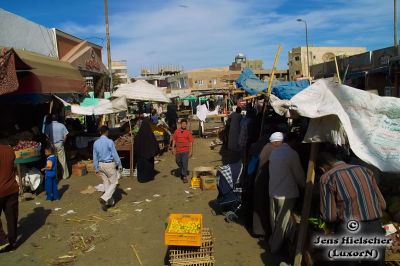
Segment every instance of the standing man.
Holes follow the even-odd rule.
[[[52,117],[52,122],[46,126],[45,131],[45,133],[48,137],[51,143],[54,147],[56,151],[57,158],[61,165],[63,170],[63,179],[68,179],[69,177],[68,165],[67,164],[65,152],[64,145],[66,141],[68,133],[69,133],[67,129],[64,124],[58,122],[57,119],[57,115],[53,114]]]
[[[1,218],[0,221],[0,251],[9,251],[15,249],[15,247],[17,236],[18,208],[18,196],[19,188],[18,184],[16,180],[15,170],[14,166],[15,154],[11,146],[7,145],[0,145],[0,215],[4,211],[7,224],[7,229],[8,235],[7,237],[2,227]]]
[[[113,196],[118,183],[118,176],[117,169],[122,170],[121,162],[113,141],[108,138],[109,128],[106,126],[102,126],[100,129],[101,137],[95,141],[93,148],[93,158],[95,170],[97,175],[101,177],[103,181],[105,191],[99,200],[101,204],[104,211],[113,206],[115,203]]]
[[[270,177],[269,182],[270,212],[270,220],[272,232],[269,243],[272,254],[279,251],[283,243],[292,211],[299,196],[299,187],[305,187],[305,175],[300,160],[299,156],[293,148],[297,143],[297,135],[290,133],[286,137],[286,142],[273,150],[269,158],[269,173]]]
[[[179,168],[179,174],[183,182],[186,183],[188,182],[187,176],[188,172],[188,160],[192,157],[193,147],[193,137],[191,132],[187,128],[187,120],[182,118],[181,123],[181,128],[176,130],[173,136],[172,148],[172,152],[176,157],[176,162]]]
[[[346,163],[337,159],[331,153],[323,152],[318,155],[318,165],[323,174],[320,179],[320,205],[322,217],[327,223],[328,227],[328,232],[334,232],[338,234],[343,234],[356,237],[360,236],[371,235],[378,237],[384,237],[384,231],[380,220],[383,211],[386,207],[386,203],[378,186],[372,171],[363,166],[346,164]],[[378,261],[363,261],[363,265],[385,265],[385,247],[381,246],[376,248],[379,252]],[[347,226],[348,222],[356,221],[359,226],[359,231],[355,232],[350,232]],[[351,265],[357,261],[347,262],[343,261],[344,265]]]

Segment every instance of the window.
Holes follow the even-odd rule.
[[[87,88],[92,88],[92,89],[94,88],[93,77],[86,77],[85,80],[85,84]]]
[[[300,61],[300,56],[295,56],[294,60],[295,58],[295,61]]]
[[[204,84],[204,81],[202,80],[195,80],[195,84],[202,85]]]
[[[316,59],[316,56],[314,54],[313,59]]]
[[[297,74],[295,75],[300,75],[300,71],[298,70],[297,69],[295,73]]]

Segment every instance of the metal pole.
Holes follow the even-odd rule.
[[[110,78],[110,92],[113,92],[113,88],[112,73],[112,67],[111,56],[110,39],[109,28],[108,9],[108,0],[104,0],[105,14],[106,32],[107,51],[108,67]]]
[[[307,65],[308,77],[311,77],[310,68],[309,53],[308,35],[308,30],[307,23],[304,19],[306,34],[306,42],[307,58]]]
[[[397,0],[394,0],[394,45],[396,49],[398,46],[398,33],[397,16]]]

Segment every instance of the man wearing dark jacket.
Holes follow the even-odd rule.
[[[7,229],[8,235],[6,235],[4,231],[0,219],[0,251],[9,251],[14,249],[17,237],[18,208],[18,201],[19,187],[16,181],[15,169],[14,166],[15,154],[11,146],[7,145],[0,144],[0,215],[4,212],[7,224]]]

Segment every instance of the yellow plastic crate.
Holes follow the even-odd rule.
[[[202,219],[203,219],[202,214],[170,214],[168,221],[168,225],[165,232],[165,244],[169,246],[189,246],[200,247],[202,244],[202,230],[203,226]],[[201,224],[199,228],[196,232],[188,233],[178,232],[174,232],[171,226],[174,221],[183,224],[187,224],[192,222]]]

